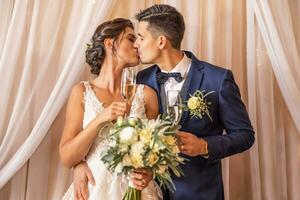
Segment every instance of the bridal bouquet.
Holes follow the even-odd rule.
[[[157,118],[156,120],[152,120],[135,118],[124,119],[120,116],[117,121],[110,130],[107,138],[109,146],[106,151],[103,152],[101,159],[110,171],[120,174],[125,174],[127,177],[134,169],[141,168],[147,168],[152,170],[154,175],[161,186],[168,187],[172,192],[175,188],[173,183],[172,183],[170,171],[171,171],[177,176],[184,175],[178,164],[185,162],[183,158],[179,156],[179,149],[177,145],[176,132],[180,126],[172,124],[171,120]],[[129,186],[123,199],[125,200],[132,199],[141,199],[141,191],[135,189]]]

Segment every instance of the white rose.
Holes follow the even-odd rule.
[[[134,143],[131,147],[131,154],[143,154],[145,150],[144,149],[144,144],[141,142],[136,142],[138,143]]]
[[[121,143],[132,143],[134,140],[135,133],[135,129],[131,127],[127,127],[123,129],[122,129],[119,134],[120,142]]]

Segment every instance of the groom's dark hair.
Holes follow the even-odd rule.
[[[135,17],[140,23],[140,21],[144,21],[149,23],[147,28],[152,34],[152,35],[156,37],[162,34],[167,37],[171,44],[173,48],[180,50],[181,42],[183,38],[185,27],[184,19],[181,13],[180,13],[173,7],[169,5],[163,4],[157,4],[150,7],[140,11],[140,12],[135,15]]]

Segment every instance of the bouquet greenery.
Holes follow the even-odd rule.
[[[179,150],[177,143],[176,131],[178,130],[179,126],[173,124],[170,120],[157,118],[156,120],[152,120],[135,118],[124,119],[120,116],[111,128],[107,138],[109,145],[106,151],[103,152],[101,159],[110,171],[120,174],[125,174],[127,177],[134,169],[141,168],[147,168],[152,170],[155,177],[161,186],[167,187],[172,191],[176,190],[171,178],[171,171],[177,176],[184,175],[179,165],[180,163],[184,163],[184,159],[179,154]],[[123,199],[126,200],[133,199],[137,200],[141,199],[141,191],[134,188],[129,185],[129,186]]]

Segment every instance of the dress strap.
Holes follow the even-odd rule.
[[[143,103],[145,103],[144,100],[144,85],[142,84],[141,83],[137,89],[137,94],[140,99]]]
[[[82,81],[79,83],[83,83],[85,87],[86,92],[87,91],[91,91],[92,89],[92,88],[89,82],[87,81]]]
[[[82,83],[84,85],[85,89],[85,91],[83,93],[83,97],[82,101],[84,104],[85,105],[87,101],[88,98],[92,98],[90,97],[93,96],[93,91],[91,86],[89,82],[87,81],[82,81],[79,83]]]
[[[130,113],[129,117],[133,117],[146,118],[145,109],[144,91],[144,86],[143,84],[139,84],[137,87],[136,93],[134,99],[133,99]]]

